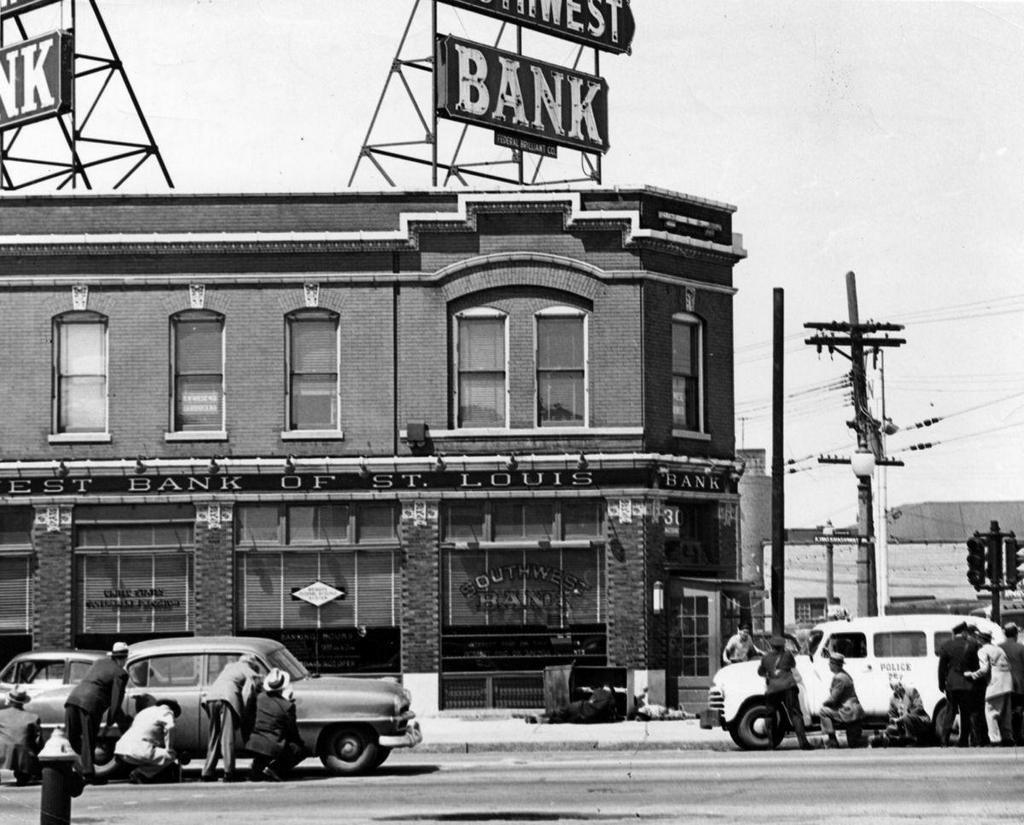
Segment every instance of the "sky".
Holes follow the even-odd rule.
[[[850,365],[806,345],[804,323],[848,320],[846,272],[855,272],[860,320],[904,324],[905,343],[868,367],[872,404],[900,429],[886,439],[889,457],[906,462],[876,479],[876,498],[891,509],[921,501],[1021,500],[1024,460],[1024,102],[1024,3],[789,0],[632,0],[637,29],[630,55],[602,55],[599,70],[609,83],[611,148],[602,163],[604,185],[646,184],[736,205],[734,224],[749,254],[735,269],[735,308],[737,447],[771,449],[773,290],[783,289],[785,312],[785,393],[786,522],[790,527],[854,523],[857,509],[856,481],[848,466],[817,463],[820,454],[850,455],[856,441],[846,423],[853,412],[841,383]],[[300,192],[345,190],[415,0],[101,0],[99,6],[178,192]],[[414,112],[392,86],[373,138],[421,137]],[[496,23],[440,5],[439,21],[452,34],[494,43]],[[422,1],[402,57],[429,55],[428,1]],[[149,161],[118,192],[167,192],[156,165]],[[523,43],[533,56],[571,61],[574,51],[565,44],[528,34]],[[408,163],[389,167],[399,187],[426,188],[430,171]],[[353,188],[385,190],[388,182],[362,162]],[[132,114],[112,92],[104,126]],[[59,6],[41,15],[33,33],[53,28],[42,16],[68,14]],[[93,191],[111,191],[115,177],[105,181],[96,169]]]

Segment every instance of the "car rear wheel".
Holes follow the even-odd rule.
[[[729,733],[735,744],[746,750],[766,750],[778,745],[781,741],[785,732],[781,720],[777,719],[773,729],[773,742],[769,742],[767,727],[768,708],[762,700],[756,700],[744,706],[734,721],[729,727]]]
[[[325,732],[321,738],[318,750],[319,757],[328,771],[335,775],[354,775],[372,770],[381,764],[386,757],[388,750],[380,747],[370,729],[356,725],[341,725],[332,728]]]

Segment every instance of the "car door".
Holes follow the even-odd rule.
[[[845,659],[845,669],[852,679],[859,700],[868,716],[886,716],[888,707],[888,676],[881,672],[869,646],[868,634],[863,631],[851,631],[834,632],[823,644],[816,659],[815,669],[822,678],[826,697],[832,676],[829,666],[829,655],[832,651],[844,654]]]
[[[133,660],[128,666],[129,677],[128,700],[129,713],[134,715],[140,707],[139,698],[146,695],[156,700],[167,698],[175,700],[181,707],[181,714],[175,721],[175,728],[172,735],[172,747],[191,753],[205,752],[205,740],[200,738],[200,698],[203,656],[197,652],[148,656]]]

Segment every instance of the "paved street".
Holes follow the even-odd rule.
[[[73,822],[94,825],[147,822],[183,825],[274,823],[328,823],[571,822],[876,823],[1017,823],[1024,820],[1024,753],[1012,751],[844,751],[807,754],[791,750],[765,754],[658,751],[446,754],[440,753],[394,755],[376,776],[357,779],[327,779],[314,761],[305,762],[297,780],[280,785],[256,784],[205,785],[195,782],[174,786],[139,787],[120,783],[87,790],[73,805]],[[5,785],[0,791],[0,823],[38,823],[39,787],[22,789]]]

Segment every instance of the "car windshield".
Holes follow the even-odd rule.
[[[287,672],[293,682],[303,679],[308,678],[310,674],[301,662],[285,647],[282,646],[269,652],[267,658],[272,667],[277,667]]]

